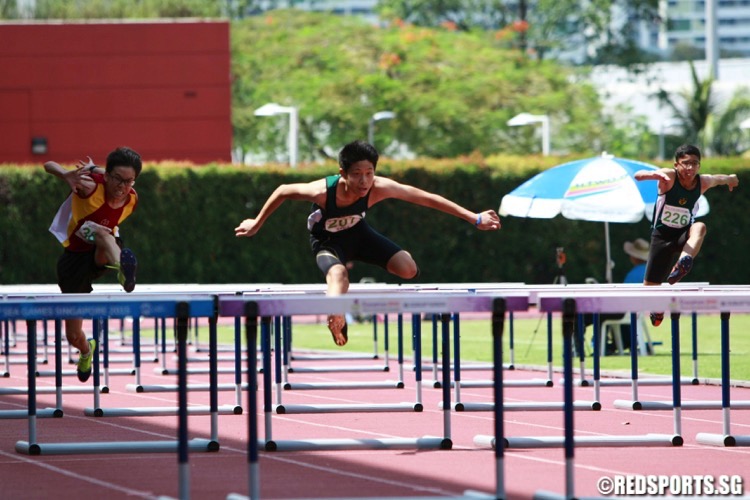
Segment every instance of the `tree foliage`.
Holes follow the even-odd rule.
[[[450,29],[430,29],[404,24],[379,29],[354,18],[288,11],[272,11],[261,17],[249,18],[234,24],[232,32],[235,143],[246,151],[273,151],[275,156],[283,156],[286,149],[286,120],[281,117],[253,117],[253,110],[269,102],[298,107],[300,120],[300,158],[313,160],[335,152],[340,145],[357,137],[366,139],[369,118],[379,110],[393,110],[398,118],[378,123],[375,142],[389,154],[404,146],[417,155],[435,157],[459,156],[477,151],[483,154],[540,150],[540,140],[534,127],[507,128],[506,121],[522,111],[550,115],[554,127],[553,148],[586,151],[602,130],[597,124],[600,114],[597,94],[591,86],[577,79],[570,71],[552,62],[533,62],[519,52],[498,47],[493,35],[485,33],[466,33]]]
[[[750,90],[746,87],[741,88],[735,92],[726,106],[716,100],[714,92],[715,78],[711,75],[701,80],[691,60],[690,64],[692,86],[677,92],[669,92],[663,89],[659,91],[657,95],[660,101],[669,107],[678,122],[684,141],[703,145],[706,154],[735,155],[742,153],[749,145],[739,124],[750,116]]]
[[[379,0],[378,7],[379,14],[387,19],[399,19],[421,26],[435,27],[450,23],[462,30],[498,30],[517,47],[541,59],[548,55],[584,51],[580,60],[588,63],[604,61],[626,65],[642,60],[645,55],[634,42],[634,30],[640,21],[655,23],[663,22],[658,15],[658,0],[593,0],[582,3],[576,0],[546,0],[509,2],[501,0],[482,1],[475,0]]]
[[[175,18],[198,17],[218,17],[227,14],[223,9],[224,3],[201,0],[92,0],[80,1],[58,0],[35,0],[35,7],[26,15],[34,19],[111,19],[144,18]]]

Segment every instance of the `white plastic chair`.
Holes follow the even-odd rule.
[[[617,354],[622,355],[624,351],[622,337],[622,325],[630,325],[630,313],[626,313],[621,319],[606,320],[601,324],[600,352],[600,356],[605,356],[607,332],[611,329],[612,332]],[[637,336],[639,354],[644,356],[652,353],[653,346],[646,322],[646,317],[644,313],[638,313],[636,322]]]

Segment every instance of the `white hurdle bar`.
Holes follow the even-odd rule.
[[[525,294],[493,297],[462,294],[396,294],[359,296],[351,293],[344,296],[332,297],[279,296],[275,297],[220,297],[219,308],[221,316],[245,317],[246,324],[248,353],[248,387],[257,387],[256,352],[256,340],[258,325],[258,316],[265,319],[261,322],[268,324],[271,317],[321,313],[330,314],[363,313],[418,313],[429,312],[442,314],[446,322],[451,312],[482,311],[493,313],[493,353],[500,355],[495,364],[499,369],[499,382],[494,389],[495,397],[502,401],[502,329],[506,310],[527,310],[529,297]],[[264,404],[267,439],[264,443],[267,450],[291,451],[305,449],[325,450],[330,449],[373,449],[394,448],[401,449],[408,446],[412,449],[450,449],[452,445],[450,430],[450,416],[449,371],[443,369],[443,436],[398,439],[364,440],[316,440],[272,441],[270,421],[271,417],[269,396]],[[248,391],[248,412],[249,425],[248,448],[248,489],[250,498],[259,498],[259,480],[256,391]],[[496,452],[497,491],[496,498],[505,498],[503,451],[501,447]],[[448,337],[443,336],[443,365],[447,368],[449,364],[450,348]],[[502,439],[502,418],[496,419],[495,426],[499,433],[497,438]],[[268,372],[264,370],[264,377],[268,376]]]

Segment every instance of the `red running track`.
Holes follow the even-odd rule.
[[[290,452],[261,452],[260,460],[262,499],[457,496],[470,489],[494,495],[496,485],[494,452],[473,444],[475,434],[493,434],[493,415],[489,412],[451,412],[453,449],[439,451],[385,450]],[[162,495],[178,497],[178,466],[176,454],[49,455],[29,456],[15,452],[15,442],[29,439],[26,419],[3,419],[0,428],[0,497],[14,500],[48,498],[155,498]],[[575,493],[580,496],[598,496],[597,483],[602,476],[657,475],[737,475],[750,482],[750,448],[724,448],[697,444],[696,433],[722,433],[722,410],[682,410],[683,446],[577,448],[575,454]],[[441,389],[422,387],[423,413],[340,413],[273,416],[273,439],[375,438],[441,436],[443,428],[443,412],[439,408]],[[177,416],[96,418],[84,416],[83,409],[93,405],[93,394],[64,394],[64,418],[37,420],[38,443],[175,439],[177,432]],[[220,452],[190,454],[190,491],[192,499],[219,499],[230,493],[248,494],[247,415],[222,415],[218,417]],[[609,386],[601,388],[602,411],[575,411],[576,436],[623,436],[673,433],[674,419],[672,411],[639,411],[614,409],[613,400],[630,398],[630,387]],[[565,493],[565,465],[563,449],[508,449],[505,454],[505,484],[508,499],[529,499],[539,490]],[[367,404],[413,402],[417,396],[411,369],[405,369],[405,389],[283,391],[285,404],[362,403]],[[507,436],[563,436],[563,414],[558,411],[506,412],[505,431]],[[176,393],[132,393],[125,388],[134,378],[129,375],[110,376],[110,393],[101,395],[101,407],[176,406]],[[397,366],[392,359],[390,372],[291,373],[291,382],[322,382],[397,379]],[[506,402],[562,402],[562,386],[557,379],[554,387],[505,388]],[[720,387],[704,385],[682,387],[683,402],[721,399]],[[10,377],[0,379],[0,388],[26,386],[24,354],[13,354]],[[142,384],[175,384],[176,376],[153,373],[156,362],[144,363]],[[671,400],[671,386],[640,386],[639,395],[642,400]],[[731,416],[733,434],[750,435],[750,411],[733,410]],[[463,402],[492,402],[490,388],[463,388],[460,395]],[[209,438],[210,417],[190,415],[190,436]],[[26,396],[0,395],[0,411],[26,409]],[[505,380],[544,378],[545,372],[505,371]],[[373,361],[305,361],[304,366],[372,364]],[[208,405],[207,393],[189,392],[190,405]],[[733,401],[750,401],[750,389],[732,388]],[[489,371],[462,371],[463,380],[490,378]],[[575,399],[592,400],[592,387],[575,387]],[[233,405],[236,393],[226,390],[219,393],[219,405]],[[265,436],[262,408],[263,394],[258,392],[260,437]],[[39,396],[38,408],[54,406],[54,395]],[[190,375],[189,383],[207,383],[207,375]],[[75,375],[65,376],[65,386],[80,387]],[[54,385],[51,376],[38,378],[39,387]],[[219,383],[232,383],[232,374],[220,374]],[[177,366],[170,352],[169,366]]]

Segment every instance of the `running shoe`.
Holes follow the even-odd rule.
[[[132,292],[135,288],[136,282],[137,260],[133,252],[128,247],[121,250],[120,259],[120,265],[118,275],[118,279],[124,290],[128,293]]]
[[[77,366],[77,376],[80,382],[85,382],[89,379],[92,370],[92,366],[93,354],[96,348],[96,340],[92,339],[88,340],[89,349],[89,353],[86,355],[81,354],[78,361]]]
[[[670,285],[672,285],[680,281],[685,275],[689,273],[692,268],[693,264],[693,256],[685,255],[676,263],[667,279]]]
[[[651,324],[655,327],[658,327],[662,322],[664,318],[664,313],[650,313],[650,320]]]

